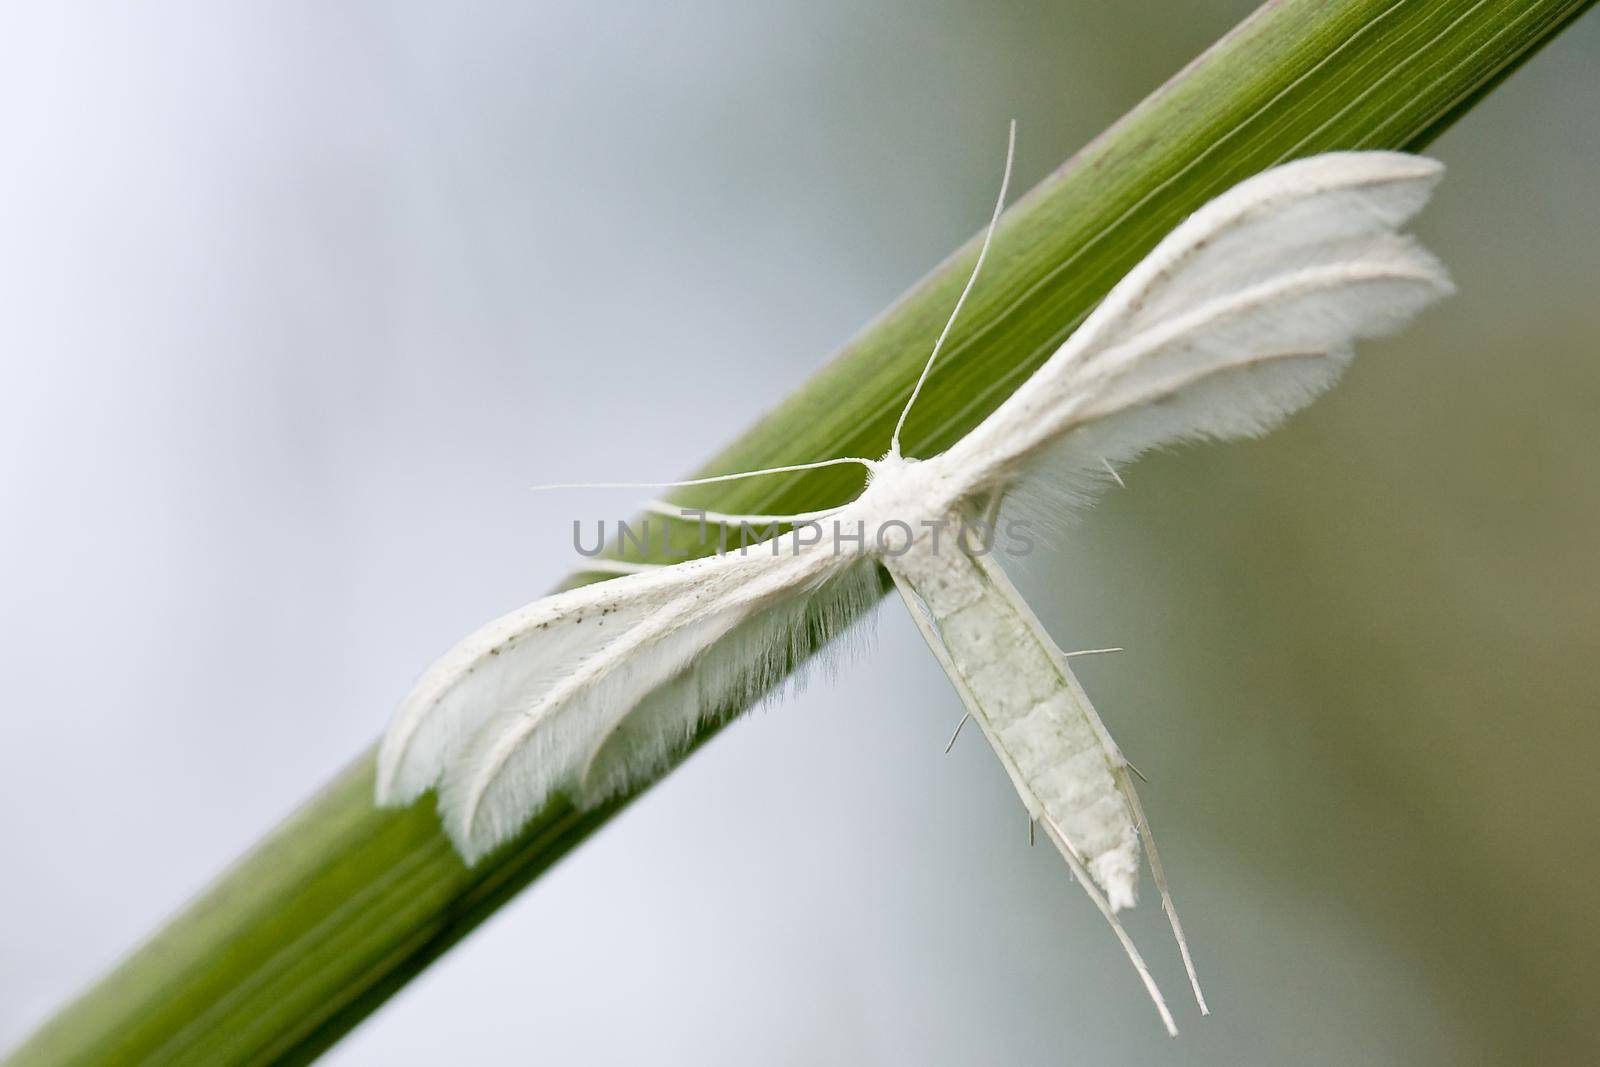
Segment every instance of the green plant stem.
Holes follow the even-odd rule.
[[[905,430],[908,454],[931,454],[965,433],[1043,361],[1124,272],[1183,216],[1240,179],[1284,159],[1344,148],[1419,148],[1589,6],[1589,0],[1284,0],[1260,10],[1021,200],[1002,223],[987,270]],[[394,812],[372,807],[373,754],[370,750],[135,952],[35,1033],[8,1061],[12,1065],[297,1063],[311,1060],[626,803],[581,813],[559,801],[537,817],[518,841],[472,870],[464,867],[441,834],[431,802]],[[707,474],[838,456],[877,455],[977,252],[975,241],[959,251],[880,317],[785,402],[706,466]],[[842,501],[859,486],[859,471],[827,468],[688,492],[681,498],[736,513],[803,510]]]

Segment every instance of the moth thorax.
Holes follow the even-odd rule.
[[[946,473],[937,458],[925,461],[891,454],[885,456],[874,465],[867,487],[857,502],[869,528],[880,532],[898,547],[904,547],[906,539],[902,531],[906,529],[919,533],[926,528],[926,523],[942,519],[950,508]]]

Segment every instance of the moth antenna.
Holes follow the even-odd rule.
[[[1123,760],[1128,769],[1132,771],[1142,782],[1148,784],[1150,780],[1140,769],[1123,755]]]
[[[891,440],[890,455],[900,457],[900,435],[907,418],[967,297],[972,289],[986,257],[998,222],[1003,210],[1013,166],[1017,124],[1013,118],[1009,125],[1007,150],[1003,178],[996,204],[972,271],[942,331],[937,339],[917,381],[897,421]]]
[[[1042,817],[1046,831],[1068,864],[1080,885],[1089,896],[1110,926],[1144,985],[1158,1012],[1169,1035],[1176,1038],[1178,1031],[1167,1004],[1145,962],[1103,895],[1097,889],[1090,875],[1060,829],[1047,814]]]
[[[967,712],[958,723],[943,752],[948,755],[952,750],[955,743],[965,725],[971,718],[971,713]]]
[[[1035,833],[1037,824],[1037,820],[1029,812],[1029,847],[1032,848],[1035,844]]]
[[[1197,1003],[1202,1015],[1210,1015],[1197,975],[1187,942],[1165,878],[1164,871],[1148,821],[1137,793],[1127,775],[1119,770],[1116,776],[1118,786],[1125,796],[1134,815],[1143,849],[1149,862],[1152,878],[1157,887]]]
[[[724,482],[758,476],[793,472],[837,465],[858,464],[870,469],[877,464],[875,460],[859,457],[840,457],[806,463],[787,465],[685,480],[652,482],[621,482],[549,483],[530,486],[533,491],[567,490],[572,489],[632,489],[689,487]]]

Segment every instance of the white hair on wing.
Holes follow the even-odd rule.
[[[1287,355],[1320,353],[1348,347],[1355,341],[1392,334],[1426,306],[1452,290],[1439,262],[1408,237],[1386,235],[1362,240],[1351,259],[1327,259],[1207,300],[1182,313],[1150,326],[1062,375],[1060,383],[1076,400],[1063,414],[1068,421],[1081,421],[1125,407],[1135,392],[1157,399],[1178,392],[1186,378],[1200,378],[1214,370]]]
[[[1391,231],[1424,203],[1442,169],[1431,161],[1389,153],[1354,153],[1309,160],[1265,173],[1205,206],[1164,240],[1030,379],[980,427],[950,451],[1007,488],[1007,511],[1055,529],[1113,482],[1114,470],[1147,450],[1198,440],[1252,437],[1269,431],[1335,383],[1357,340],[1391,334],[1424,307],[1453,290],[1441,264],[1412,239]]]
[[[1272,168],[1242,182],[1201,207],[1167,235],[1147,257],[1136,264],[1071,338],[1070,350],[1103,351],[1151,325],[1221,295],[1246,288],[1315,263],[1354,259],[1348,244],[1370,236],[1394,233],[1424,206],[1443,174],[1443,165],[1424,157],[1392,152],[1345,152],[1326,154]]]
[[[1179,281],[1133,309],[1127,320],[1127,332],[1134,332],[1197,303],[1318,262],[1356,258],[1348,247],[1363,238],[1395,232],[1424,207],[1445,171],[1438,161],[1398,152],[1327,153],[1274,168],[1242,183],[1195,212],[1168,238],[1182,243],[1182,253],[1160,262],[1158,268]],[[1137,284],[1140,267],[1128,275]]]
[[[434,785],[464,742],[501,708],[530,702],[535,694],[626,631],[701,582],[707,571],[718,570],[718,559],[694,561],[563,592],[540,599],[479,627],[429,666],[403,702],[378,751],[377,802],[387,805],[407,804]]]
[[[1006,497],[1003,515],[1026,519],[1045,537],[1074,523],[1113,482],[1101,464],[1101,458],[1126,465],[1148,451],[1208,440],[1261,436],[1333,386],[1349,361],[1348,350],[1325,355],[1289,357],[1217,372],[1208,380],[1192,382],[1162,405],[1141,405],[1063,436],[1022,460],[1014,486]]]
[[[654,779],[691,745],[705,724],[726,720],[805,687],[813,671],[833,675],[844,664],[863,657],[875,631],[866,623],[882,595],[875,564],[862,559],[806,597],[776,604],[740,626],[701,654],[693,664],[665,687],[648,695],[634,710],[614,724],[585,764],[573,800],[581,807],[593,806]]]
[[[533,702],[502,708],[487,718],[449,763],[440,782],[440,807],[446,827],[464,855],[472,861],[512,836],[557,791],[581,806],[591,806],[661,771],[688,743],[701,724],[754,701],[773,687],[791,664],[804,660],[866,612],[878,598],[874,567],[865,560],[803,561],[810,569],[777,566],[796,561],[752,558],[763,573],[753,580],[736,571],[726,592],[708,587],[666,607],[575,667],[574,677],[536,695]],[[799,585],[769,581],[771,595],[750,592],[753,585],[786,569],[801,574]],[[628,720],[643,708],[644,715],[630,726]]]

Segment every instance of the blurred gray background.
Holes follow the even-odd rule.
[[[1020,120],[1019,180],[1030,185],[1250,10],[1248,1],[994,4],[7,4],[0,11],[0,581],[7,698],[0,722],[0,1046],[7,1046],[125,950],[376,735],[422,665],[478,622],[544,592],[564,573],[574,511],[613,515],[632,499],[534,496],[535,480],[674,477],[730,438],[985,219],[1010,116]],[[1216,1014],[1196,1019],[1153,897],[1131,923],[1178,1008],[1183,1038],[1168,1042],[1115,944],[1049,849],[1027,847],[1025,815],[975,733],[941,756],[959,705],[897,604],[881,612],[875,655],[735,726],[399,996],[329,1056],[334,1063],[1429,1063],[1577,1062],[1596,995],[1600,604],[1600,239],[1600,22],[1587,17],[1434,147],[1452,172],[1419,229],[1453,268],[1463,295],[1393,342],[1367,347],[1344,386],[1270,440],[1149,460],[1022,583],[1065,646],[1127,645],[1082,670],[1111,728],[1152,781],[1144,791]]]

